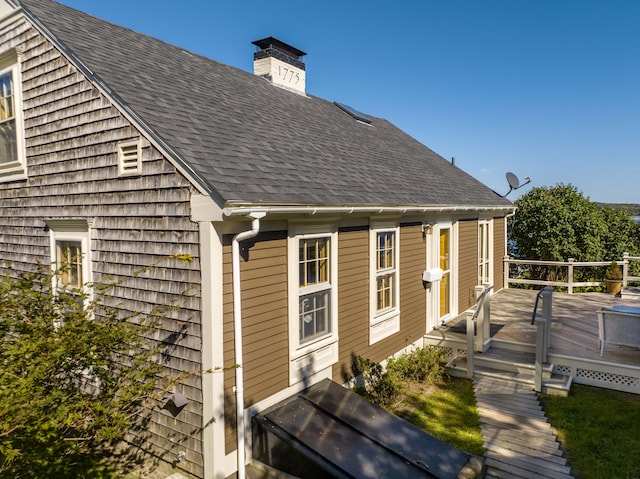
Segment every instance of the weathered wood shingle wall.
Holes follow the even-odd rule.
[[[45,218],[86,218],[93,221],[91,252],[94,280],[130,278],[115,290],[110,303],[117,304],[125,312],[147,312],[158,305],[176,301],[183,308],[170,314],[154,337],[167,347],[162,359],[172,374],[200,371],[201,338],[199,308],[198,225],[189,220],[191,186],[159,152],[148,144],[142,150],[143,172],[139,177],[118,178],[117,142],[141,137],[139,131],[56,49],[25,20],[20,19],[0,30],[0,53],[16,48],[20,48],[28,180],[0,183],[0,259],[10,261],[12,272],[33,270],[38,262],[46,264],[51,261],[49,232],[45,229]],[[201,387],[197,373],[176,388],[192,401],[175,419],[163,410],[154,410],[149,428],[149,443],[156,454],[170,461],[180,450],[187,453],[180,465],[195,475],[202,475],[201,426]],[[177,261],[162,262],[154,269],[134,278],[133,273],[174,253],[191,254],[195,259],[190,265]]]

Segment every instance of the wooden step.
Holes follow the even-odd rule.
[[[474,387],[485,449],[486,479],[573,479],[571,470],[564,456],[560,445],[540,405],[537,395],[529,385],[489,376],[477,375],[474,379]]]
[[[482,358],[478,354],[475,358],[474,376],[491,377],[525,385],[535,387],[535,367],[532,365],[525,365],[521,363],[510,364],[508,361]],[[567,396],[572,383],[572,377],[561,375],[552,372],[554,365],[546,365],[543,369],[542,393],[556,395]],[[446,365],[447,371],[451,376],[462,377],[467,377],[467,358],[464,356],[457,356]]]

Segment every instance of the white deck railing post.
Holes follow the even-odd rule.
[[[484,312],[484,299],[481,304],[476,304],[476,310],[475,317],[477,318],[476,323],[477,327],[475,333],[475,351],[482,352],[484,351],[484,343],[487,338],[485,334],[485,324],[486,320]],[[474,289],[474,294],[477,303],[483,295],[484,291],[484,286],[478,285]]]
[[[545,329],[547,321],[546,318],[536,318],[536,324],[537,328],[536,335],[536,344],[535,367],[534,387],[536,392],[542,392],[542,375],[544,362],[545,350],[544,344],[545,342]]]
[[[574,271],[574,264],[573,264],[575,260],[574,258],[568,258],[568,274],[567,278],[568,284],[568,294],[573,294]]]
[[[491,323],[491,317],[490,310],[492,293],[490,291],[494,287],[489,283],[484,283],[483,286],[484,291],[486,291],[485,298],[483,304],[484,331],[485,341],[483,344],[483,351],[485,351],[489,348],[491,337],[490,325]]]
[[[509,287],[510,271],[510,257],[506,254],[503,259],[503,276],[504,274],[503,283],[503,287],[506,289],[510,288]]]
[[[543,316],[546,321],[545,326],[544,344],[543,353],[543,361],[546,362],[547,360],[548,349],[551,348],[551,333],[552,319],[553,287],[548,286],[543,289],[542,296],[542,312]]]
[[[629,256],[630,256],[628,252],[624,252],[623,255],[622,267],[623,275],[623,282],[622,287],[626,289],[627,287],[629,272]]]
[[[466,322],[467,344],[467,355],[466,359],[467,369],[467,378],[472,380],[474,373],[474,361],[475,357],[474,344],[475,328],[474,313],[470,310],[467,314]]]

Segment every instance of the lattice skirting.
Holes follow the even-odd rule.
[[[610,366],[606,364],[583,362],[578,359],[553,358],[555,372],[565,375],[572,375],[574,383],[595,386],[615,390],[640,394],[640,369],[634,367]]]

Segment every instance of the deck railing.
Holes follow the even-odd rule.
[[[534,286],[548,286],[566,288],[568,293],[572,294],[575,288],[594,287],[600,287],[604,285],[604,279],[599,281],[576,281],[576,269],[593,268],[606,268],[612,261],[579,262],[571,258],[565,261],[518,260],[505,255],[504,262],[504,284],[506,288],[514,284],[522,284]],[[630,282],[640,282],[640,276],[632,276],[630,270],[630,264],[635,261],[640,261],[640,257],[624,253],[622,260],[616,260],[623,271],[623,287],[627,288]],[[567,272],[564,274],[557,274],[555,279],[541,280],[522,277],[522,273],[537,267],[542,268],[553,268],[558,272]]]

